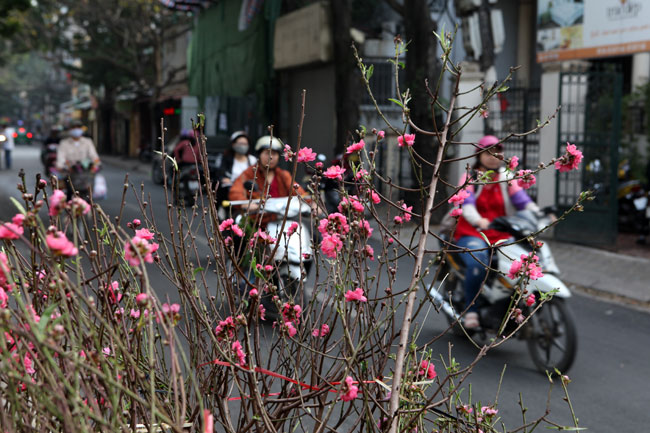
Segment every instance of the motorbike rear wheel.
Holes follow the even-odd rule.
[[[574,362],[577,350],[577,332],[572,314],[562,298],[554,298],[545,303],[531,318],[529,323],[530,335],[527,341],[528,348],[534,364],[541,373],[552,372],[556,369],[563,373],[567,372]]]

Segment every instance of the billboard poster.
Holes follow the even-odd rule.
[[[650,1],[646,0],[537,0],[537,62],[543,62],[618,56],[639,52],[650,51]]]

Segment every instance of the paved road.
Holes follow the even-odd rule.
[[[650,315],[647,311],[634,309],[581,295],[574,295],[569,304],[575,314],[579,335],[579,353],[570,375],[572,381],[570,388],[573,405],[583,427],[593,432],[647,432],[650,421],[650,393],[647,388],[650,378],[650,349],[648,333],[650,326]],[[548,380],[535,371],[523,342],[513,341],[494,351],[478,365],[471,377],[474,395],[485,403],[493,401],[497,389],[499,375],[505,363],[507,367],[499,398],[500,412],[508,426],[516,426],[521,419],[518,404],[519,393],[523,396],[524,404],[529,408],[528,419],[543,413],[548,393]],[[37,148],[18,147],[15,152],[15,169],[10,172],[5,170],[0,171],[1,206],[0,218],[6,219],[12,215],[8,195],[18,196],[15,186],[18,180],[16,176],[19,168],[24,168],[31,180],[39,167]],[[103,172],[109,183],[109,198],[101,204],[110,215],[117,215],[124,177],[124,169],[107,166]],[[130,173],[130,181],[138,187],[143,182],[149,202],[155,207],[157,216],[164,215],[164,199],[161,186],[154,185],[142,173]],[[473,346],[459,338],[450,337],[436,343],[435,350],[446,354],[448,344],[453,344],[455,357],[462,363],[469,362],[475,352]],[[569,413],[561,399],[559,387],[554,387],[551,407],[552,417],[562,423],[570,423]],[[447,326],[443,318],[430,314],[420,339],[424,341],[436,335]],[[126,221],[139,216],[139,211],[132,193],[129,193],[124,211]],[[178,298],[167,289],[168,285],[160,275],[154,275],[154,287],[159,288],[161,297]],[[410,276],[408,266],[400,266],[399,281],[407,281]]]

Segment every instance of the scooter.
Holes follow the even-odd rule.
[[[522,328],[517,331],[516,337],[526,341],[532,359],[538,370],[542,372],[558,370],[564,373],[568,371],[573,363],[577,349],[577,333],[572,313],[565,302],[572,295],[569,289],[559,278],[559,270],[548,245],[544,244],[535,250],[544,275],[538,279],[530,281],[525,290],[535,295],[538,302],[531,306],[526,305],[524,296],[514,308],[520,309],[524,317],[529,318]],[[529,242],[523,240],[517,243],[507,242],[495,248],[490,268],[498,271],[489,273],[476,302],[478,308],[480,327],[471,333],[478,332],[484,336],[497,333],[506,324],[500,335],[508,335],[519,326],[511,317],[513,295],[517,281],[507,277],[512,263],[523,254],[527,255],[534,250]],[[443,269],[439,272],[441,283],[431,289],[430,294],[435,305],[443,313],[456,332],[461,331],[458,327],[463,321],[462,315],[466,308],[464,284],[465,267],[462,261],[456,254],[448,253],[442,262]],[[516,239],[525,239],[550,223],[550,211],[541,217],[530,211],[522,211],[514,215],[495,219],[489,228],[509,233]],[[531,315],[541,298],[548,294],[553,294]]]
[[[254,203],[261,203],[262,207],[259,212],[277,215],[277,219],[267,223],[266,232],[277,241],[268,246],[270,252],[276,251],[273,257],[276,265],[273,277],[273,281],[277,288],[278,294],[283,301],[295,297],[298,289],[304,283],[313,263],[312,239],[310,229],[303,219],[308,219],[311,212],[311,206],[298,196],[289,197],[271,198],[264,200],[250,200]],[[245,206],[249,204],[249,200],[240,200],[236,201],[224,202],[224,206]],[[272,312],[275,308],[270,299],[261,298],[267,310]],[[240,215],[236,221],[239,223],[243,217]],[[283,224],[285,214],[286,212],[286,220]],[[294,228],[290,230],[293,224]]]
[[[58,145],[58,143],[49,143],[44,145],[41,154],[41,161],[43,165],[45,177],[47,178],[54,173],[54,169],[56,164]]]
[[[201,180],[202,176],[201,169],[194,164],[188,164],[181,167],[178,176],[178,187],[175,196],[176,205],[183,206],[194,206],[196,199],[196,195],[201,185]]]

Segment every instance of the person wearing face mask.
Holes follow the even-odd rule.
[[[64,171],[68,170],[77,163],[91,164],[93,172],[99,170],[100,160],[93,142],[90,138],[83,136],[83,126],[79,121],[74,121],[68,130],[68,137],[60,141],[57,152],[56,166],[58,170]]]
[[[215,168],[212,174],[213,180],[219,181],[219,187],[217,191],[217,203],[220,205],[224,200],[228,199],[228,194],[233,182],[248,168],[256,164],[257,158],[253,155],[249,153],[250,147],[250,141],[249,137],[245,131],[237,131],[230,135],[230,148],[218,155],[215,161]]]
[[[263,196],[274,198],[298,195],[303,196],[307,194],[302,187],[293,188],[291,173],[278,166],[284,146],[281,140],[267,135],[258,139],[255,146],[255,150],[258,155],[258,162],[253,166],[247,168],[233,183],[230,189],[228,199],[232,201],[254,199],[258,199]],[[246,206],[248,213],[256,213],[260,207],[259,203],[253,202]],[[244,185],[249,180],[254,181],[257,186],[252,192]],[[263,224],[271,220],[276,215],[265,215],[261,218]]]
[[[76,189],[85,194],[88,192],[94,175],[100,168],[100,160],[93,142],[90,138],[83,136],[83,125],[78,121],[73,121],[68,130],[68,137],[60,141],[57,151],[56,164],[56,169],[67,176],[71,177]],[[68,199],[72,198],[73,191],[70,187],[70,183],[67,179],[65,183],[67,190]]]
[[[489,247],[479,232],[480,230],[492,245],[500,240],[511,238],[509,234],[489,228],[490,223],[498,217],[509,215],[521,210],[539,211],[538,206],[516,181],[507,182],[509,176],[505,169],[503,161],[494,155],[503,151],[503,147],[497,137],[489,135],[483,137],[478,143],[476,150],[476,161],[470,174],[473,180],[478,177],[478,172],[485,173],[492,170],[490,182],[496,182],[478,186],[469,185],[465,188],[469,195],[462,204],[462,215],[459,219],[454,236],[456,246],[472,250]],[[476,305],[470,305],[478,292],[486,276],[486,266],[490,259],[490,250],[484,249],[470,253],[461,253],[460,257],[466,266],[465,275],[465,294],[466,306],[470,307],[464,318],[464,328],[473,329],[479,326],[478,310]],[[459,185],[465,184],[468,175],[466,172],[461,178]]]

